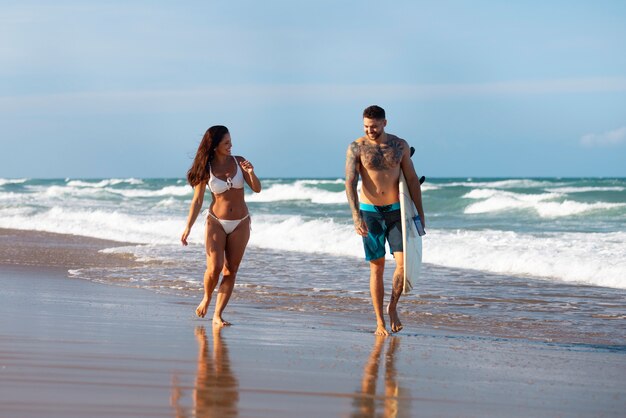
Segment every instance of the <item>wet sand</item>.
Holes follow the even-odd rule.
[[[623,416],[626,404],[626,347],[617,345],[571,344],[549,344],[521,339],[494,338],[413,325],[394,337],[377,338],[371,334],[371,318],[356,314],[300,313],[232,300],[225,317],[235,325],[215,331],[209,321],[194,317],[195,300],[145,290],[112,286],[68,277],[67,269],[98,265],[111,266],[134,262],[119,256],[97,253],[98,249],[112,246],[112,242],[57,234],[0,230],[0,417],[297,417],[528,416]]]

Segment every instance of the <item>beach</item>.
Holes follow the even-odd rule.
[[[309,418],[490,417],[626,417],[626,53],[626,2],[435,2],[249,1],[141,2],[88,0],[79,2],[0,2],[2,72],[0,155],[0,418],[223,417]],[[420,217],[407,217],[414,205]]]
[[[69,235],[4,229],[0,231],[0,304],[3,314],[0,330],[0,415],[8,417],[128,417],[157,416],[188,417],[219,416],[261,417],[476,416],[622,416],[626,406],[626,348],[621,344],[559,343],[484,335],[405,320],[405,330],[393,336],[379,339],[372,334],[372,316],[358,312],[334,312],[321,309],[298,310],[275,306],[273,300],[252,302],[236,297],[227,308],[227,318],[235,325],[215,331],[208,320],[194,317],[195,298],[141,288],[104,284],[72,277],[68,270],[99,266],[111,269],[139,262],[119,254],[97,252],[112,246],[113,242]]]

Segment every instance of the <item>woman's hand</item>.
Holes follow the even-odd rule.
[[[187,246],[188,244],[187,239],[190,234],[190,229],[188,226],[184,231],[181,237],[181,241],[183,246]]]
[[[250,161],[244,159],[240,164],[243,170],[247,172],[248,174],[252,174],[254,170],[253,164],[249,162]]]
[[[260,192],[262,187],[260,181],[254,172],[254,167],[251,162],[240,156],[241,161],[239,162],[240,166],[245,173],[244,177],[246,182],[251,189],[256,193]]]

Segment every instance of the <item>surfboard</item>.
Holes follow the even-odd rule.
[[[420,276],[422,260],[422,239],[418,232],[414,219],[418,214],[417,210],[412,200],[406,180],[403,173],[401,171],[399,185],[399,193],[401,212],[401,224],[403,240],[404,258],[404,271],[403,294],[409,293],[415,283]]]

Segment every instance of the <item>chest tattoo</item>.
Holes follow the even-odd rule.
[[[395,167],[399,165],[403,154],[404,148],[403,142],[397,138],[391,138],[384,144],[373,144],[363,143],[360,147],[360,155],[362,163],[366,168],[374,170],[386,170]]]

